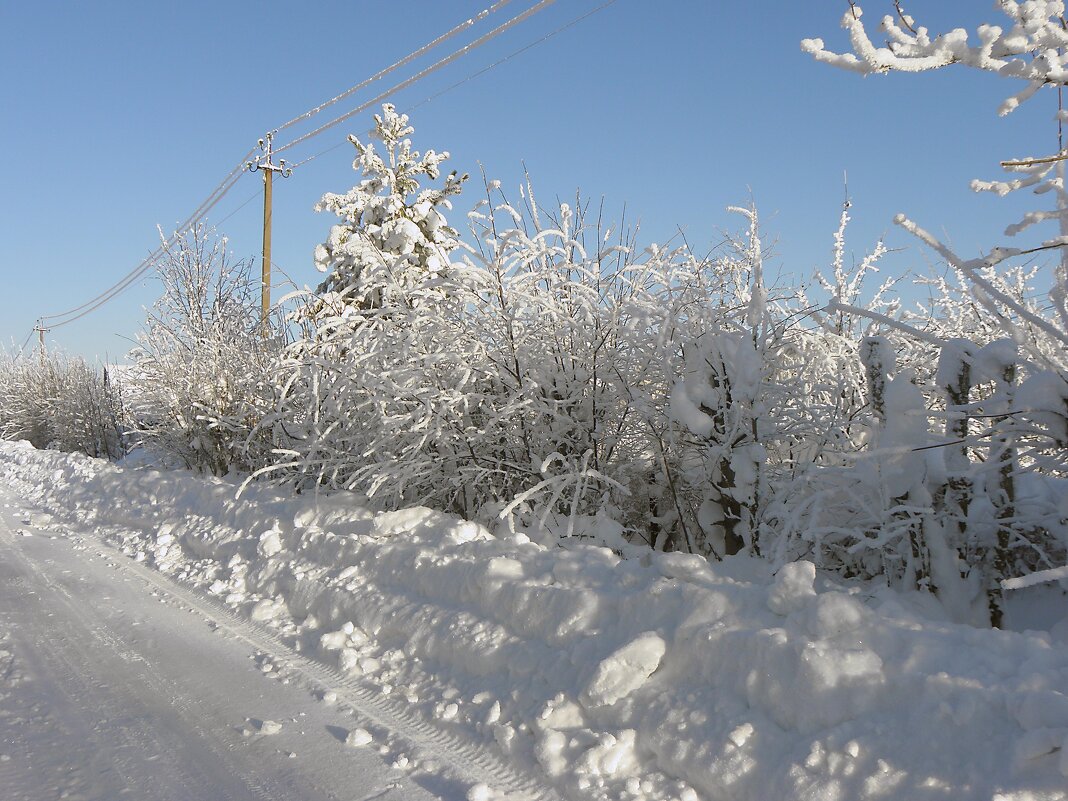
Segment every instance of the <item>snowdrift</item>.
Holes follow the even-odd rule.
[[[131,556],[197,586],[282,632],[293,645],[400,696],[428,719],[528,767],[533,765],[572,798],[698,801],[995,799],[1009,801],[1068,800],[1068,645],[1047,634],[983,630],[925,619],[893,593],[835,586],[802,561],[771,575],[766,565],[741,559],[715,565],[691,555],[655,553],[625,560],[603,547],[545,548],[520,535],[501,540],[472,523],[422,508],[375,514],[353,496],[287,497],[255,485],[236,499],[237,485],[223,480],[115,466],[103,461],[1,443],[0,476],[58,520],[91,524]]]

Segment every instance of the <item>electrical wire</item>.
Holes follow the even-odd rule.
[[[35,327],[30,329],[30,331],[20,347],[18,353],[21,356],[33,335],[39,328]]]
[[[51,315],[48,319],[66,318],[49,324],[49,331],[66,325],[84,317],[102,306],[127,289],[155,266],[156,261],[178,240],[180,236],[197,224],[226,194],[237,182],[236,174],[229,182],[223,184],[185,221],[176,228],[173,234],[123,279],[100,295],[76,309],[61,315]]]
[[[337,96],[279,126],[278,130],[282,130],[311,117],[397,69],[407,64],[480,21],[513,0],[499,0],[492,5],[428,43],[392,65]],[[97,309],[125,290],[151,269],[166,247],[161,245],[129,273],[108,289],[77,307],[41,318],[55,321],[50,328],[56,328],[74,321]],[[169,243],[173,244],[174,240],[202,218],[222,197],[232,186],[234,178],[244,170],[246,162],[256,151],[253,147],[238,163],[215,189],[176,230]]]
[[[399,83],[352,110],[280,147],[274,149],[274,153],[281,153],[328,130],[416,82],[478,48],[507,30],[522,22],[553,4],[557,0],[542,0],[538,3],[489,32],[407,79]]]
[[[55,320],[48,328],[57,328],[79,319],[102,305],[123,291],[154,266],[155,262],[163,253],[165,245],[161,245],[128,274],[103,292],[79,306],[64,312],[43,316],[39,320]],[[248,152],[213,191],[175,231],[167,243],[168,247],[183,233],[202,219],[213,206],[219,202],[236,182],[238,177],[245,168],[245,164],[248,158],[255,153],[255,148]]]
[[[199,222],[231,189],[245,168],[247,161],[256,152],[253,147],[184,222],[179,225],[171,236],[129,273],[105,291],[81,305],[63,312],[42,316],[39,321],[50,320],[49,330],[64,326],[84,317],[102,306],[124,291],[155,266],[156,262],[179,237]],[[274,150],[275,154],[287,150],[332,128],[373,105],[455,61],[553,4],[556,0],[541,0],[539,2],[477,39],[356,108]],[[405,65],[478,22],[512,0],[498,0],[498,2],[425,45],[389,67],[332,99],[285,123],[276,130],[281,130],[311,117],[400,67]],[[454,85],[451,89],[487,71],[491,66]],[[560,31],[556,32],[516,52],[514,56]],[[253,198],[249,198],[224,219],[228,219]],[[420,105],[444,93],[440,92],[423,101]],[[580,17],[581,19],[601,9],[599,8]],[[494,65],[507,61],[511,56]],[[563,27],[569,27],[579,19]]]
[[[158,257],[160,250],[158,247],[153,253],[119,281],[98,295],[79,306],[64,312],[44,316],[40,318],[42,321],[46,319],[50,320],[62,318],[80,311],[95,303],[97,301],[106,296],[118,287],[123,287],[130,281],[140,276],[143,272],[146,263]],[[56,326],[61,325],[64,323],[57,323]]]
[[[466,83],[477,78],[535,47],[549,40],[568,29],[614,4],[617,0],[607,0],[607,1],[568,22],[538,39],[513,52],[493,63],[467,76],[461,80],[431,95],[406,109],[405,114],[427,104]]]
[[[487,17],[513,0],[498,0],[493,5],[483,10],[473,17],[466,20],[398,61],[336,96],[279,126],[275,131],[281,131],[313,116],[382,78],[399,68],[408,64]]]
[[[496,68],[531,49],[549,40],[579,23],[614,4],[618,0],[606,0],[608,1],[575,18],[547,34],[485,67],[468,75],[461,80],[429,96],[415,104],[404,109],[402,113],[408,113],[429,103],[447,93],[471,81]],[[300,161],[290,166],[294,170],[313,160],[348,144],[347,140],[335,144]]]
[[[239,212],[253,200],[260,196],[261,192],[258,190],[253,193],[231,212],[219,220],[213,222],[213,226],[217,227],[220,226]]]

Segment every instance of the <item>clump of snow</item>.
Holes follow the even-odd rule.
[[[279,722],[271,720],[266,720],[259,722],[257,728],[260,734],[267,736],[276,735],[282,731],[282,724]]]
[[[808,625],[812,635],[820,639],[831,639],[855,631],[860,628],[868,615],[862,604],[849,595],[839,592],[830,591],[817,596],[810,608],[810,619]]]
[[[284,612],[285,607],[284,603],[280,599],[272,598],[265,598],[255,604],[250,613],[250,617],[257,622],[262,622],[272,620],[276,618]]]
[[[658,667],[666,651],[666,642],[655,632],[645,632],[612,653],[596,665],[592,678],[580,692],[579,699],[586,708],[613,704],[642,686]]]
[[[583,769],[588,775],[599,776],[613,776],[631,774],[639,763],[636,747],[637,731],[630,729],[613,734],[607,732],[600,735],[596,744],[588,749],[582,757],[581,761]]]
[[[1028,412],[1028,418],[1043,427],[1054,441],[1063,444],[1068,444],[1068,379],[1052,371],[1040,371],[1031,375],[1018,388],[1016,396],[1017,406]]]
[[[260,537],[258,551],[263,557],[270,557],[281,552],[283,549],[278,530],[271,529],[264,532]]]
[[[1010,339],[999,339],[991,342],[978,349],[975,356],[974,364],[981,379],[996,381],[1002,381],[1006,370],[1015,367],[1019,360],[1018,345]]]
[[[351,747],[361,747],[369,744],[373,742],[373,736],[365,729],[359,727],[348,732],[345,740],[345,744]]]
[[[784,565],[778,572],[774,582],[769,591],[767,601],[768,608],[774,613],[785,616],[805,606],[816,594],[814,587],[816,572],[814,564],[806,560]]]

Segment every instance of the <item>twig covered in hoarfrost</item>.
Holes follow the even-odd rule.
[[[1008,114],[1045,85],[1065,85],[1068,81],[1068,34],[1063,25],[1064,3],[1059,0],[1030,0],[1023,2],[1000,0],[997,5],[1010,21],[1008,27],[986,24],[977,27],[975,44],[969,43],[969,33],[962,27],[936,36],[907,15],[882,17],[879,28],[889,38],[886,47],[880,47],[873,43],[863,20],[861,7],[853,3],[840,22],[848,32],[853,53],[839,53],[828,49],[821,38],[804,39],[801,44],[802,50],[821,62],[862,74],[884,73],[892,71],[922,72],[957,64],[1028,82],[1025,88],[1002,103],[999,114]]]
[[[977,296],[981,303],[992,308],[994,303],[1006,306],[1027,322],[1056,340],[1068,345],[1068,332],[1040,316],[1000,290],[981,274],[983,269],[995,266],[1006,260],[1020,255],[1026,252],[1031,253],[1041,249],[1059,249],[1065,246],[1064,242],[1057,240],[1027,251],[1010,248],[994,248],[988,256],[972,260],[964,260],[931,234],[903,215],[897,215],[895,222],[915,236],[944,258],[950,265],[959,270],[983,292]]]

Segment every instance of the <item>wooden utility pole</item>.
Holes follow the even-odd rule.
[[[44,335],[47,330],[43,325],[43,321],[39,319],[35,328],[39,336],[39,357],[43,366],[46,356],[46,349]]]
[[[272,206],[273,174],[277,172],[288,178],[292,171],[282,159],[277,166],[272,161],[272,148],[273,132],[268,132],[264,139],[259,139],[259,146],[264,152],[264,157],[258,162],[248,162],[246,166],[249,171],[263,171],[264,191],[264,204],[262,250],[261,293],[261,319],[266,335],[268,314],[270,310]]]

